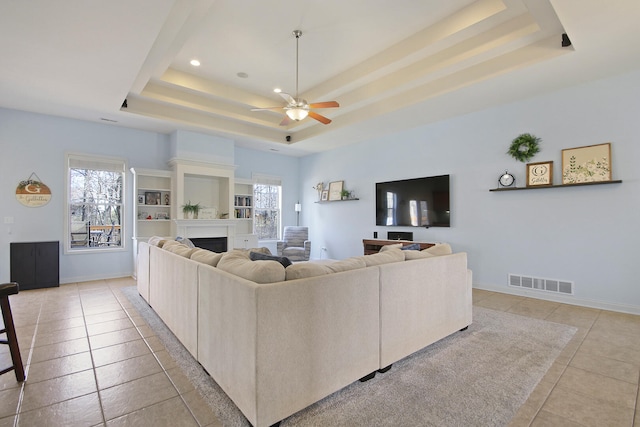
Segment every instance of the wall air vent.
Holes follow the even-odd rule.
[[[570,281],[556,279],[538,278],[529,276],[509,274],[508,281],[509,286],[528,289],[532,289],[556,293],[568,295],[574,295],[574,282]]]

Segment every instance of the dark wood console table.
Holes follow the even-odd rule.
[[[410,245],[416,243],[420,245],[420,250],[426,249],[435,245],[434,243],[420,242],[411,241],[403,240],[392,240],[370,239],[363,239],[364,254],[366,255],[378,253],[382,246],[401,243],[404,246]]]

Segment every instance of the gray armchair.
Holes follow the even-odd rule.
[[[311,243],[308,239],[308,227],[294,226],[285,226],[282,241],[277,241],[277,250],[278,256],[286,256],[292,261],[307,261],[310,257]]]

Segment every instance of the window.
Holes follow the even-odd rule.
[[[280,235],[281,213],[281,182],[279,178],[254,174],[254,232],[257,236],[259,240],[278,240]]]
[[[67,158],[67,186],[66,241],[65,250],[70,253],[91,250],[105,250],[124,247],[124,201],[125,161],[118,159],[106,158],[69,154]]]

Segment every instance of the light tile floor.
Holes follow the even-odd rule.
[[[131,278],[64,285],[53,289],[24,291],[10,298],[27,376],[25,384],[16,383],[13,372],[0,376],[0,426],[220,426],[220,422],[177,366],[160,341],[120,291],[120,287],[135,285]],[[640,427],[640,405],[638,389],[640,373],[640,316],[598,310],[479,290],[474,290],[474,305],[575,326],[578,332],[511,422],[511,426],[619,426]],[[7,346],[0,346],[0,367],[11,364]]]

